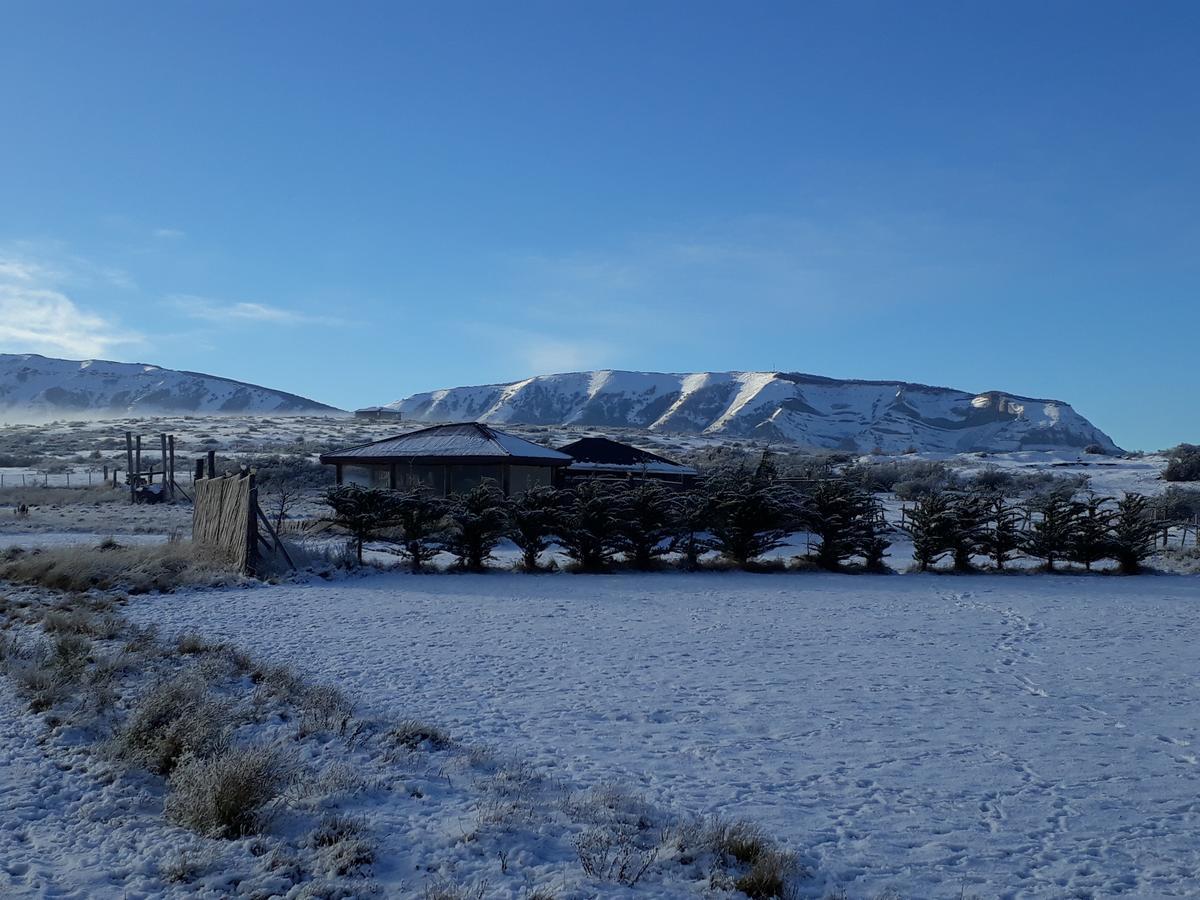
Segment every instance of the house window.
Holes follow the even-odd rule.
[[[510,495],[517,495],[531,488],[541,486],[549,486],[551,482],[551,468],[541,466],[523,466],[515,465],[510,467],[509,476],[510,474],[509,491]]]
[[[450,480],[449,493],[463,493],[469,491],[486,479],[493,481],[497,488],[502,487],[502,468],[498,465],[462,465],[449,467]]]
[[[390,465],[378,466],[354,465],[343,465],[342,470],[342,483],[356,485],[367,488],[379,488],[386,489],[391,487]]]
[[[399,464],[397,468],[397,487],[404,489],[411,489],[423,487],[428,489],[437,495],[445,494],[445,477],[446,467],[441,465]]]

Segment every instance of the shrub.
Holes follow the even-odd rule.
[[[447,527],[444,545],[446,550],[455,556],[459,566],[473,572],[482,571],[487,560],[491,559],[496,546],[506,533],[508,522],[505,495],[492,481],[484,480],[467,492],[456,496],[450,500],[446,517]]]
[[[657,481],[645,479],[621,491],[617,496],[616,510],[617,524],[616,544],[635,568],[645,571],[653,568],[657,560],[670,549],[667,542],[673,536],[675,517],[675,496],[672,490]]]
[[[324,502],[332,509],[331,523],[343,528],[350,533],[355,542],[357,561],[361,564],[363,560],[363,546],[365,542],[375,539],[386,529],[395,525],[399,517],[398,498],[394,492],[363,487],[358,485],[346,484],[329,488],[324,495]]]
[[[508,510],[508,536],[522,552],[522,567],[529,572],[538,570],[540,556],[549,546],[559,527],[560,517],[560,503],[559,492],[547,486],[538,486],[530,489],[510,499]]]
[[[1037,505],[1038,513],[1023,538],[1023,549],[1028,555],[1044,560],[1046,571],[1054,571],[1056,561],[1066,556],[1069,552],[1082,508],[1063,493],[1054,493]]]
[[[115,746],[118,756],[136,765],[161,775],[169,774],[186,754],[202,756],[216,752],[227,744],[230,721],[227,712],[209,694],[203,683],[195,673],[189,673],[152,686],[139,698],[128,719],[115,738]]]
[[[1169,481],[1200,481],[1200,445],[1181,444],[1168,452],[1168,464],[1162,475],[1163,479]]]
[[[394,535],[398,539],[402,555],[409,560],[411,571],[415,574],[421,571],[425,563],[433,559],[440,550],[446,529],[446,503],[442,498],[436,497],[425,488],[419,488],[395,495],[396,517],[394,523]]]
[[[1142,562],[1153,553],[1157,531],[1155,525],[1150,519],[1146,497],[1136,493],[1128,493],[1118,502],[1117,509],[1112,521],[1110,536],[1112,554],[1123,574],[1136,574],[1141,571]]]
[[[949,497],[940,491],[921,496],[912,507],[906,511],[904,529],[911,537],[914,547],[914,558],[920,571],[926,571],[953,548],[951,533],[954,527],[954,514]]]
[[[221,838],[237,838],[260,831],[269,819],[269,807],[276,801],[293,776],[294,765],[289,757],[278,748],[262,746],[227,748],[210,757],[189,756],[181,760],[170,776],[165,811],[169,820],[206,836]]]
[[[710,526],[711,512],[709,498],[701,491],[690,490],[677,496],[672,508],[673,516],[671,526],[672,533],[670,549],[682,557],[684,567],[691,572],[699,567],[700,556],[711,548],[711,543],[705,534]]]
[[[616,512],[615,489],[599,481],[584,481],[569,491],[560,521],[559,538],[564,551],[585,572],[603,571],[610,565],[613,555],[619,548],[620,525]]]
[[[989,506],[985,497],[977,493],[971,492],[952,496],[950,502],[950,518],[946,535],[947,545],[952,556],[955,570],[960,572],[972,570],[972,555],[982,551],[989,518]]]
[[[1019,508],[1010,504],[1001,496],[997,496],[988,501],[987,523],[979,541],[980,552],[987,556],[998,570],[1004,570],[1006,563],[1012,559],[1022,544],[1021,526],[1025,513]]]
[[[800,522],[819,539],[816,558],[818,566],[831,571],[837,571],[852,557],[862,555],[873,569],[882,567],[883,556],[889,543],[884,537],[885,525],[873,497],[863,489],[847,480],[836,479],[819,482],[804,498]]]
[[[710,512],[709,524],[713,548],[739,567],[746,568],[760,556],[783,545],[793,530],[797,513],[797,502],[790,490],[776,480],[771,467],[760,465],[754,472],[742,466],[728,467],[712,475],[705,483]]]
[[[1075,522],[1068,541],[1067,556],[1071,561],[1084,564],[1085,568],[1090,571],[1094,563],[1109,557],[1112,552],[1112,542],[1109,536],[1114,514],[1104,508],[1104,504],[1110,501],[1106,498],[1092,497],[1079,506]]]

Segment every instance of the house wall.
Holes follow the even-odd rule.
[[[552,467],[499,464],[481,465],[401,464],[338,464],[338,484],[355,484],[369,488],[382,488],[411,489],[422,485],[439,496],[468,491],[485,479],[490,479],[507,494],[517,494],[535,486],[552,484],[553,472]]]

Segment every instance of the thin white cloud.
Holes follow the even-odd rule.
[[[78,305],[68,292],[72,287],[87,286],[99,279],[115,286],[129,287],[133,282],[120,270],[102,267],[66,254],[60,247],[34,242],[17,242],[0,247],[0,352],[30,352],[78,357],[92,357],[107,354],[114,348],[143,342],[143,335],[121,328],[116,321]]]
[[[31,352],[78,357],[91,357],[105,355],[114,347],[142,342],[142,336],[134,332],[121,331],[112,323],[101,316],[82,309],[67,296],[56,290],[8,282],[0,284],[0,347],[9,352]]]
[[[173,228],[162,227],[153,229],[152,233],[154,237],[165,240],[176,240],[184,238],[186,235],[184,231]]]
[[[225,302],[199,296],[175,294],[168,298],[182,313],[192,318],[219,324],[258,323],[281,325],[309,325],[313,324],[330,325],[340,324],[340,320],[322,316],[315,316],[280,307],[253,302]]]

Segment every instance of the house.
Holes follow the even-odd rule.
[[[568,483],[590,478],[610,480],[641,478],[648,478],[683,486],[691,485],[698,473],[693,467],[682,465],[645,450],[605,438],[588,436],[558,449],[572,458],[572,462],[564,469],[563,478]]]
[[[507,494],[517,494],[532,487],[553,484],[557,481],[556,472],[570,464],[573,459],[566,454],[478,423],[471,422],[433,426],[347,449],[324,454],[319,459],[324,464],[337,466],[337,484],[357,484],[368,487],[405,489],[424,485],[440,496],[463,492],[490,478]]]
[[[401,410],[385,406],[371,406],[354,410],[353,414],[355,418],[373,419],[380,420],[400,421],[402,418]]]

